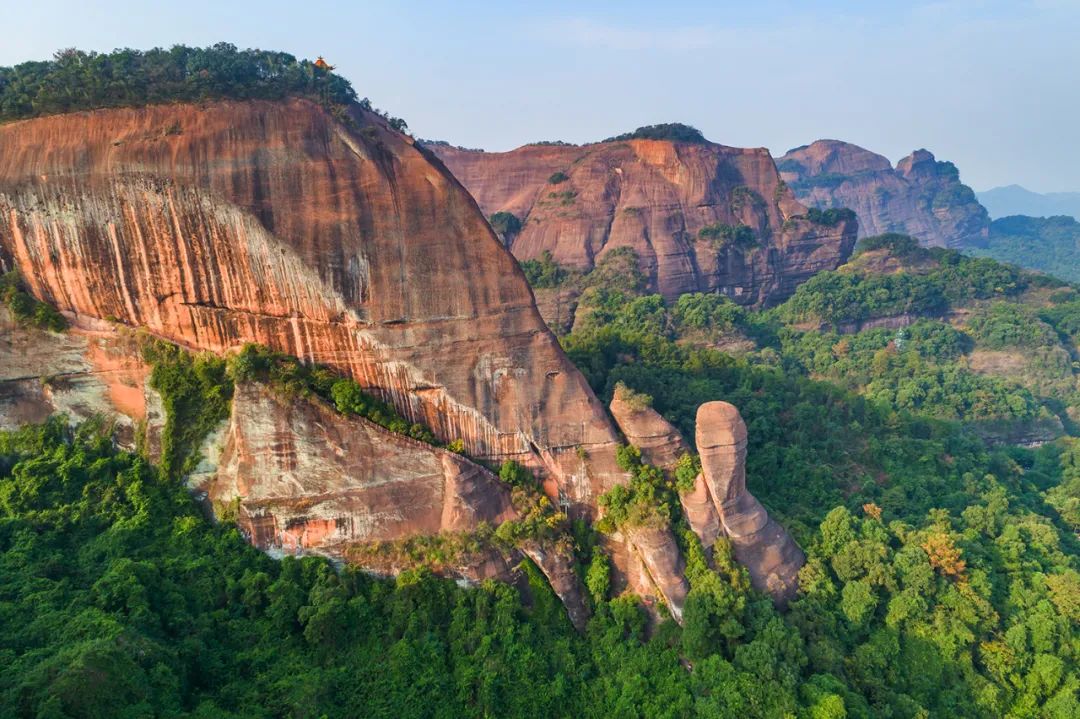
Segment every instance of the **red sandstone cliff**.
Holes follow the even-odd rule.
[[[406,416],[430,425],[443,440],[462,439],[469,454],[489,460],[515,458],[539,470],[547,489],[583,512],[593,511],[597,494],[626,479],[613,460],[617,434],[596,398],[545,327],[520,270],[461,186],[422,148],[361,109],[344,125],[308,101],[236,103],[101,111],[18,122],[0,127],[0,270],[18,269],[34,295],[55,305],[75,322],[66,335],[18,328],[0,314],[0,426],[39,420],[58,410],[80,419],[104,412],[124,419],[131,441],[142,424],[152,445],[163,418],[130,326],[190,347],[222,353],[252,341],[336,368],[392,402]],[[462,457],[400,436],[305,397],[282,398],[255,384],[237,386],[229,419],[201,448],[206,458],[190,482],[217,505],[232,507],[254,543],[267,550],[318,552],[393,571],[395,559],[363,554],[371,542],[474,529],[519,517],[504,486],[488,470]],[[688,586],[672,531],[637,528],[614,552],[618,574],[638,577],[665,599],[678,619]],[[536,560],[580,628],[587,612],[567,546],[531,543],[507,554],[494,550],[443,569],[463,578],[508,577],[521,554]],[[676,432],[655,412],[623,417],[626,431],[648,451],[650,459],[668,467],[684,446]]]
[[[109,317],[191,347],[223,352],[252,341],[339,369],[390,401],[406,416],[429,425],[443,440],[462,439],[470,455],[496,461],[511,457],[536,467],[580,507],[621,477],[610,456],[615,434],[598,402],[542,322],[520,270],[490,230],[469,195],[428,153],[369,113],[356,109],[349,128],[309,101],[221,102],[205,106],[175,105],[81,113],[11,123],[0,127],[0,266],[19,269],[33,293],[81,321]],[[578,446],[588,449],[589,467],[577,457]]]
[[[802,202],[821,209],[844,207],[854,210],[858,216],[860,237],[897,231],[918,238],[924,245],[950,247],[970,246],[982,243],[988,236],[990,218],[971,189],[960,182],[958,172],[952,163],[938,161],[927,150],[919,150],[899,161],[894,169],[887,158],[848,143],[830,140],[819,140],[808,146],[792,150],[777,160],[781,175]]]
[[[561,265],[587,270],[612,249],[628,247],[636,251],[653,290],[671,299],[685,292],[719,291],[744,304],[768,304],[783,300],[803,281],[821,270],[837,268],[849,255],[855,240],[855,222],[843,221],[831,227],[801,219],[806,210],[782,184],[770,154],[764,149],[739,149],[714,144],[651,140],[633,140],[583,145],[529,145],[504,154],[464,150],[437,143],[429,146],[474,196],[485,213],[510,212],[523,223],[519,233],[506,238],[514,255],[522,260],[536,258],[548,250]],[[754,234],[753,245],[723,246],[698,237],[704,227],[717,224],[748,226]],[[559,172],[567,179],[553,183]]]

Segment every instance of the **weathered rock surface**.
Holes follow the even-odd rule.
[[[585,601],[581,583],[575,570],[573,553],[569,547],[558,544],[548,547],[544,547],[534,543],[528,543],[520,550],[543,571],[552,589],[564,604],[572,624],[579,630],[584,631],[589,615]]]
[[[797,591],[797,575],[805,560],[805,555],[783,527],[770,517],[762,505],[747,491],[745,483],[745,464],[747,437],[746,427],[737,409],[727,402],[714,401],[700,405],[697,415],[696,441],[703,468],[703,477],[720,518],[723,534],[731,539],[736,559],[749,570],[753,586],[772,595],[775,601],[784,605]]]
[[[688,449],[680,433],[672,425],[650,406],[641,403],[640,399],[631,391],[620,383],[615,389],[609,408],[616,423],[630,445],[637,447],[641,452],[644,461],[669,473],[674,471],[678,460]]]
[[[508,487],[487,470],[454,453],[388,431],[364,418],[344,415],[316,399],[279,395],[261,383],[241,383],[235,388],[231,414],[217,460],[216,471],[193,477],[191,483],[213,503],[226,505],[239,498],[240,525],[248,530],[254,544],[263,549],[282,549],[289,552],[305,549],[341,556],[344,545],[422,534],[467,531],[484,522],[495,526],[515,516]]]
[[[625,477],[614,464],[615,431],[598,401],[542,322],[523,276],[462,187],[421,148],[358,108],[347,126],[306,100],[98,111],[12,123],[0,127],[0,271],[18,270],[34,295],[56,306],[75,322],[71,332],[60,335],[8,326],[0,339],[0,417],[6,426],[65,410],[80,420],[101,411],[138,423],[161,415],[146,387],[147,371],[127,327],[139,327],[187,347],[224,353],[251,341],[338,369],[390,401],[408,418],[428,424],[442,440],[462,439],[469,454],[489,460],[516,459],[538,471],[548,487],[586,514],[597,494]],[[260,385],[237,386],[229,422],[207,440],[204,461],[191,481],[220,510],[233,511],[256,545],[273,552],[313,552],[350,560],[349,547],[419,535],[466,532],[516,517],[507,488],[487,470],[460,456],[392,433],[310,399],[279,397]],[[565,551],[538,546],[532,552],[580,627],[585,603]],[[446,573],[468,579],[510,578],[519,558],[491,550]]]
[[[846,220],[831,228],[802,219],[806,209],[781,182],[773,161],[766,149],[740,149],[715,144],[648,140],[634,140],[577,146],[526,146],[504,154],[465,150],[440,144],[429,147],[470,191],[486,214],[510,211],[524,224],[519,233],[507,239],[512,252],[521,260],[536,258],[548,250],[560,265],[588,270],[614,248],[633,248],[653,290],[671,300],[685,292],[721,292],[744,304],[774,304],[788,297],[798,285],[817,272],[837,267],[849,256],[855,240],[856,224]],[[748,226],[754,232],[756,247],[720,246],[698,237],[703,228],[717,223]],[[555,184],[548,182],[558,172],[568,178]]]
[[[74,328],[61,334],[22,326],[12,320],[6,308],[0,307],[0,430],[10,430],[29,423],[40,423],[53,414],[65,414],[73,424],[98,417],[112,424],[119,444],[126,449],[134,449],[138,428],[142,428],[145,450],[152,458],[157,456],[160,430],[165,421],[158,395],[148,386],[149,368],[143,364],[133,335],[116,331],[106,323],[98,323],[94,328]]]
[[[681,555],[673,532],[670,527],[635,526],[624,529],[625,536],[646,574],[635,577],[631,571],[631,584],[637,593],[647,598],[650,593],[647,587],[650,583],[663,599],[675,620],[681,624],[686,597],[689,589],[685,574],[685,563]]]
[[[720,522],[719,514],[710,494],[708,486],[703,474],[699,473],[695,479],[693,490],[689,492],[680,492],[680,499],[683,510],[691,529],[698,537],[707,554],[711,556],[712,547],[723,532]]]
[[[536,469],[584,512],[594,496],[622,478],[612,459],[615,433],[602,408],[542,322],[522,274],[461,186],[423,150],[370,114],[355,109],[353,128],[337,122],[313,102],[293,100],[286,102],[228,102],[99,111],[10,123],[0,127],[0,270],[19,269],[34,294],[77,318],[113,318],[189,347],[224,352],[251,341],[337,368],[394,404],[406,417],[428,424],[442,440],[462,439],[470,455],[494,461],[512,457]],[[589,451],[587,466],[576,456],[579,445]]]
[[[640,449],[645,462],[672,474],[679,458],[689,450],[679,431],[652,408],[635,402],[632,394],[623,385],[617,385],[609,408],[618,426],[630,444]],[[691,492],[680,492],[680,501],[691,528],[698,536],[708,551],[721,532],[718,512],[709,495],[704,478],[699,475]]]
[[[781,176],[801,202],[822,209],[844,207],[854,210],[858,217],[860,237],[896,232],[912,235],[928,246],[958,247],[982,244],[988,238],[990,219],[971,189],[960,182],[958,171],[952,163],[938,161],[927,150],[918,150],[898,162],[895,169],[887,158],[849,143],[831,140],[819,140],[810,145],[792,150],[777,160]]]

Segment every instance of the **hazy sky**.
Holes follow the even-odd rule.
[[[709,139],[734,146],[768,146],[775,154],[822,137],[849,140],[896,160],[920,146],[957,163],[964,181],[979,190],[1015,182],[1037,191],[1080,190],[1080,90],[1080,0],[944,0],[940,2],[745,0],[738,2],[623,1],[619,2],[339,2],[184,0],[158,4],[147,0],[0,0],[1,65],[48,57],[59,48],[75,46],[89,51],[229,41],[239,46],[284,50],[308,58],[322,53],[374,104],[406,119],[417,136],[497,150],[541,139],[595,140],[645,124],[679,120],[699,127]]]

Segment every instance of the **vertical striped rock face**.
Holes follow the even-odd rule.
[[[582,145],[529,145],[510,152],[492,153],[460,149],[437,143],[429,146],[476,198],[484,213],[509,212],[523,222],[521,232],[505,239],[518,259],[536,259],[548,250],[560,265],[588,270],[615,248],[632,248],[636,253],[653,290],[670,300],[686,292],[722,292],[741,304],[775,304],[788,297],[800,283],[819,271],[837,268],[849,256],[855,241],[856,223],[845,220],[831,227],[800,219],[808,211],[782,182],[768,150],[727,147],[710,142],[693,143],[658,140],[633,140]],[[755,235],[756,247],[726,247],[698,238],[703,227],[719,224],[748,226]],[[559,183],[549,182],[557,172],[567,177]]]
[[[489,228],[471,197],[428,152],[358,108],[344,125],[309,101],[233,102],[98,111],[9,123],[0,128],[0,270],[18,269],[34,294],[82,322],[108,318],[196,349],[227,352],[251,341],[336,368],[391,402],[408,418],[428,424],[443,441],[462,439],[469,455],[493,461],[513,458],[533,467],[576,506],[588,510],[595,496],[622,478],[613,461],[614,432],[598,401],[543,324],[522,273]],[[578,446],[587,449],[588,463],[578,457]]]

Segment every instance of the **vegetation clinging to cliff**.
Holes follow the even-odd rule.
[[[557,287],[570,277],[570,272],[562,267],[554,260],[551,251],[545,250],[538,259],[521,261],[520,265],[531,287],[538,289],[544,289]]]
[[[508,246],[516,235],[520,232],[522,225],[521,220],[515,215],[509,212],[499,211],[490,216],[489,221],[490,225],[502,241]]]
[[[0,300],[11,313],[16,322],[24,326],[30,326],[57,332],[65,330],[68,324],[65,318],[50,304],[38,301],[23,289],[17,272],[13,271],[0,276]]]
[[[640,450],[632,445],[617,448],[616,458],[620,468],[631,474],[631,482],[626,485],[619,484],[599,496],[597,502],[604,510],[604,515],[597,523],[598,531],[610,533],[619,528],[646,527],[658,528],[669,526],[673,521],[678,505],[674,492],[674,486],[660,469],[643,462]]]
[[[83,110],[224,99],[246,100],[251,99],[278,100],[290,97],[306,97],[336,111],[358,101],[357,95],[348,80],[308,60],[299,60],[288,53],[250,49],[241,50],[228,43],[220,43],[200,49],[177,44],[168,49],[156,48],[146,51],[119,49],[107,54],[67,49],[57,52],[52,60],[21,63],[13,67],[0,67],[0,122]],[[391,126],[400,131],[405,128],[405,122],[397,118],[386,117]],[[371,111],[370,102],[365,99],[359,103]]]
[[[146,339],[143,343],[143,358],[151,367],[150,384],[160,395],[167,416],[161,439],[161,467],[167,478],[178,478],[194,470],[200,460],[197,450],[206,435],[228,416],[233,390],[233,383],[226,370],[226,361],[209,353],[193,354],[175,345],[160,340]]]
[[[237,381],[258,380],[269,384],[280,391],[302,395],[315,395],[332,404],[340,412],[361,416],[392,432],[435,445],[439,444],[430,429],[421,423],[411,423],[389,404],[366,392],[355,382],[326,367],[302,363],[297,358],[254,344],[247,344],[230,362],[230,375]],[[447,449],[461,453],[452,441]]]

